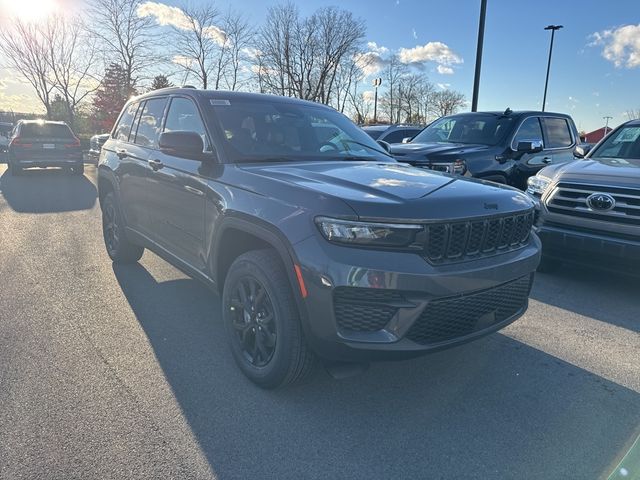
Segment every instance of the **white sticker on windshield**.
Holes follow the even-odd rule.
[[[230,104],[229,100],[219,99],[210,99],[210,104],[214,106],[229,106]]]

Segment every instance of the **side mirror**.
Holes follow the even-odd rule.
[[[411,141],[413,137],[406,137],[402,139],[402,142],[403,144],[410,143],[410,141]]]
[[[575,158],[582,158],[586,157],[586,156],[593,147],[593,145],[592,144],[588,144],[584,143],[586,144],[581,144],[576,146],[573,153]]]
[[[542,151],[544,147],[542,140],[527,140],[525,141],[519,141],[517,145],[517,151],[525,153],[537,153]]]
[[[202,138],[198,133],[191,131],[168,131],[161,134],[159,138],[159,148],[165,154],[188,158],[197,158],[203,156],[204,144]]]
[[[377,140],[377,142],[388,154],[390,151],[390,144],[382,140]]]

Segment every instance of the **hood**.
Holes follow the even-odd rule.
[[[557,177],[558,179],[570,181],[582,181],[600,183],[605,180],[614,182],[623,185],[632,185],[637,186],[640,182],[640,160],[628,159],[604,158],[592,159],[588,158],[550,167],[546,167],[540,174],[552,178]]]
[[[466,144],[441,142],[431,143],[413,143],[392,145],[389,152],[400,161],[404,157],[427,157],[432,156],[436,157],[443,156],[458,156],[485,151],[491,148],[490,146],[477,144]]]
[[[282,182],[323,196],[329,196],[344,201],[360,218],[394,220],[418,220],[463,218],[519,211],[530,208],[534,205],[528,197],[515,189],[477,180],[470,180],[396,163],[328,161],[290,164],[242,165],[240,169],[273,181]],[[331,216],[331,211],[319,213]],[[273,187],[273,191],[278,191],[277,187]]]

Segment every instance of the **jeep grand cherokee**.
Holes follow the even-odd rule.
[[[129,101],[101,151],[98,176],[104,238],[108,254],[116,262],[136,262],[146,247],[222,293],[222,313],[233,355],[242,371],[259,386],[270,388],[293,382],[308,373],[317,357],[325,360],[351,362],[405,358],[460,344],[494,331],[517,319],[526,309],[534,271],[539,261],[539,240],[531,231],[534,202],[511,188],[419,169],[393,161],[371,138],[339,112],[319,104],[277,96],[174,88],[155,91]]]

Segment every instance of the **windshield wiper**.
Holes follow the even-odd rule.
[[[389,153],[383,150],[380,150],[364,143],[349,139],[341,139],[343,140],[339,140],[348,151],[348,144],[353,144],[361,146],[373,151],[377,153],[380,153],[391,158],[393,158],[393,156]]]

